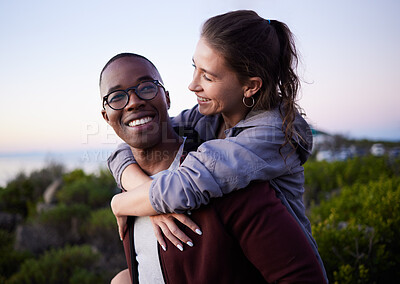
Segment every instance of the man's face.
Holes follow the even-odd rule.
[[[133,148],[142,149],[148,149],[162,142],[163,134],[166,130],[168,119],[169,97],[162,87],[158,87],[158,92],[155,98],[147,101],[140,99],[132,89],[129,93],[129,103],[122,110],[114,110],[105,103],[105,110],[102,110],[103,117],[106,121],[114,130],[118,136]],[[158,80],[162,82],[161,78],[157,70],[147,61],[141,58],[131,57],[123,57],[114,61],[104,70],[100,88],[102,98],[114,90],[124,90],[147,80]]]

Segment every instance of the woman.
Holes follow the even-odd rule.
[[[174,119],[175,124],[192,127],[199,132],[201,138],[209,141],[201,145],[196,152],[191,152],[176,171],[152,180],[145,176],[138,166],[133,164],[125,169],[126,165],[135,162],[129,148],[120,147],[110,160],[109,167],[124,189],[135,188],[135,191],[117,195],[113,198],[112,207],[116,217],[122,216],[118,212],[130,212],[125,215],[145,216],[159,213],[176,212],[181,213],[208,203],[211,198],[218,197],[244,187],[254,180],[269,180],[278,197],[301,227],[318,257],[316,245],[312,237],[309,222],[305,215],[302,199],[304,178],[302,165],[310,153],[312,145],[312,138],[310,129],[299,113],[295,102],[299,84],[298,78],[294,71],[297,61],[297,56],[291,33],[285,24],[277,21],[264,20],[253,11],[236,11],[211,18],[205,22],[193,59],[195,69],[192,82],[188,88],[198,96],[198,106],[181,114]],[[172,236],[171,240],[177,247],[181,243]],[[119,223],[121,236],[125,224]],[[187,242],[187,237],[180,235],[181,240]],[[169,222],[170,229],[174,226],[173,222]],[[163,232],[169,234],[163,225]],[[157,238],[162,245],[162,238]]]

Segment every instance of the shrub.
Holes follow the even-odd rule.
[[[0,283],[107,283],[114,274],[126,266],[122,245],[118,237],[117,224],[109,206],[112,195],[116,192],[115,182],[109,172],[103,170],[96,174],[87,174],[79,169],[63,175],[63,185],[57,193],[57,204],[44,207],[40,212],[36,212],[37,202],[41,200],[44,191],[59,173],[54,168],[53,172],[44,170],[38,171],[30,175],[20,174],[4,188],[0,189],[0,210],[15,213],[20,213],[27,222],[20,227],[18,241],[14,244],[16,234],[0,231]],[[67,247],[55,250],[67,244],[81,244],[83,243],[91,245],[79,247]],[[30,249],[31,253],[19,252],[13,248]],[[31,241],[35,246],[29,246],[27,240]],[[54,248],[50,251],[43,252],[49,248]],[[101,276],[97,275],[97,271],[101,271]],[[33,259],[34,252],[38,259]],[[95,254],[92,249],[96,250]]]
[[[74,204],[68,206],[64,204],[59,204],[53,208],[43,212],[39,215],[38,220],[40,222],[47,225],[54,225],[67,226],[71,223],[72,219],[78,219],[84,221],[90,214],[90,208],[83,204]]]
[[[103,208],[92,212],[88,221],[88,229],[91,231],[96,231],[101,230],[112,231],[117,232],[117,225],[115,217],[112,212],[110,208]]]
[[[112,213],[111,208],[104,208],[92,212],[86,223],[85,228],[85,238],[87,238],[87,242],[98,249],[107,260],[113,259],[113,264],[106,267],[111,271],[118,266],[119,269],[127,265],[124,256],[123,246],[119,238],[117,225],[115,217]]]
[[[398,240],[400,233],[400,177],[394,178],[384,178],[364,184],[356,183],[351,186],[343,187],[339,194],[327,201],[323,201],[320,205],[312,209],[310,218],[313,225],[313,234],[319,246],[319,250],[324,261],[330,279],[343,283],[385,283],[391,279],[400,278],[400,272],[396,268],[396,264],[400,263],[400,244]]]
[[[381,157],[377,157],[370,155],[372,156],[358,157],[344,161],[336,161],[331,163],[324,161],[319,162],[315,161],[309,161],[304,165],[305,177],[305,203],[308,205],[312,203],[318,204],[321,200],[328,198],[332,193],[344,186],[350,186],[356,183],[365,183],[382,178],[389,178],[399,176],[400,172],[400,159],[392,160],[385,156]]]
[[[43,194],[47,187],[49,185],[57,178],[61,177],[63,170],[63,166],[56,164],[49,164],[48,166],[38,171],[34,171],[29,175],[22,173],[18,174],[13,180],[8,183],[6,187],[0,191],[0,210],[16,214],[19,214],[24,217],[28,216],[30,211],[32,211],[38,201],[42,198]]]
[[[68,205],[78,203],[85,204],[93,208],[99,208],[108,205],[115,190],[115,184],[110,174],[107,175],[105,171],[100,172],[99,176],[92,174],[86,174],[80,169],[64,175],[64,184],[60,191],[56,194],[59,201]]]
[[[0,283],[3,283],[7,277],[9,277],[13,274],[18,270],[21,263],[32,256],[29,252],[22,252],[13,250],[14,242],[14,236],[13,234],[3,230],[0,230]]]
[[[38,283],[55,283],[59,284],[78,283],[103,283],[101,275],[96,277],[95,270],[96,261],[99,259],[99,254],[94,252],[89,246],[68,246],[62,249],[48,251],[38,259],[30,259],[25,261],[21,266],[20,271],[12,276],[7,283],[29,283],[33,284]]]

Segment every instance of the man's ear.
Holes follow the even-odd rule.
[[[170,100],[169,91],[165,91],[166,100],[168,108],[167,108],[169,111],[170,107],[170,102],[171,104]]]
[[[256,94],[260,89],[261,88],[263,83],[261,78],[259,77],[251,77],[247,82],[245,86],[244,96],[248,98]]]
[[[104,120],[109,124],[109,119],[107,114],[105,110],[103,109],[102,108],[101,113],[102,115]]]

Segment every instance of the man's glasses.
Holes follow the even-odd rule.
[[[103,108],[105,108],[105,103],[111,108],[115,110],[120,110],[124,108],[128,104],[130,96],[128,91],[134,90],[137,96],[142,100],[151,100],[157,96],[158,90],[158,86],[162,87],[165,90],[164,86],[157,80],[151,81],[144,81],[140,83],[136,86],[131,87],[125,90],[116,90],[110,93],[103,97]]]

